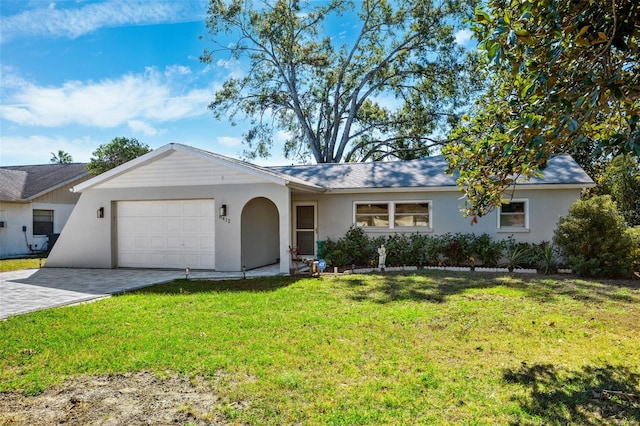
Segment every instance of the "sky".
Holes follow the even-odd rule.
[[[97,147],[119,137],[135,138],[154,149],[174,141],[236,158],[241,158],[243,125],[231,126],[228,122],[216,120],[207,106],[224,80],[237,70],[226,61],[220,60],[208,65],[200,62],[199,57],[207,46],[205,21],[207,0],[146,1],[142,0],[71,0],[57,1],[35,0],[0,0],[0,166],[46,164],[60,149],[70,154],[75,162],[88,162]],[[254,161],[262,165],[292,164],[280,154],[283,137],[277,135],[272,157]],[[459,44],[469,42],[470,31],[458,33]]]

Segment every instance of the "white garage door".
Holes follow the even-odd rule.
[[[118,266],[123,267],[152,268],[170,268],[215,269],[215,209],[214,200],[165,200],[163,201],[129,201],[117,202],[117,236]]]

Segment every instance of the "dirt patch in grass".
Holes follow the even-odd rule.
[[[26,396],[18,392],[0,393],[0,425],[46,425],[57,424],[80,425],[148,425],[155,424],[222,425],[227,424],[224,417],[216,408],[222,401],[213,391],[211,385],[200,377],[192,378],[174,375],[166,378],[158,378],[154,373],[138,373],[129,375],[99,376],[85,376],[72,379],[61,385],[53,387],[36,396]]]

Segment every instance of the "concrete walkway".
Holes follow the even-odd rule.
[[[101,269],[41,268],[0,273],[0,320],[15,315],[43,309],[77,303],[107,297],[111,295],[177,279],[185,278],[185,272],[180,270]],[[190,271],[189,279],[235,279],[242,278],[243,274],[234,272]],[[279,275],[279,265],[273,265],[245,272],[247,277],[254,277]]]

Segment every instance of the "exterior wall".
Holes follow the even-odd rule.
[[[89,175],[36,198],[31,202],[20,203],[0,201],[0,221],[5,221],[5,227],[0,229],[0,257],[10,257],[30,255],[34,253],[29,249],[29,244],[36,250],[41,250],[48,241],[48,237],[43,235],[33,236],[33,209],[53,210],[54,222],[54,228],[53,233],[61,233],[81,194],[70,193],[71,185],[87,180]],[[23,230],[23,225],[27,227],[26,236]]]
[[[61,233],[74,208],[75,204],[66,204],[35,202],[31,203],[18,203],[0,202],[0,221],[5,221],[5,227],[0,229],[0,257],[9,257],[30,255],[46,246],[49,238],[45,235],[33,235],[33,209],[53,210],[54,224],[54,233]],[[27,231],[23,233],[23,226],[26,226]],[[31,245],[34,251],[29,250],[29,245]]]
[[[272,201],[278,209],[280,234],[279,242],[280,271],[288,273],[289,269],[288,245],[290,240],[290,228],[289,189],[280,185],[268,183],[246,185],[238,184],[177,187],[164,187],[89,189],[82,193],[81,197],[47,261],[46,267],[114,268],[118,266],[116,240],[117,201],[189,199],[215,199],[216,210],[223,204],[227,204],[227,218],[221,218],[217,216],[211,219],[216,221],[215,239],[216,269],[222,271],[238,271],[242,270],[241,257],[241,213],[246,203],[257,197],[265,197]],[[97,210],[104,207],[104,219],[97,218]]]
[[[25,234],[22,230],[22,226],[27,226],[27,237],[31,236],[30,231],[32,227],[32,216],[31,203],[14,203],[1,201],[0,204],[0,221],[5,221],[5,227],[0,228],[0,257],[7,257],[30,254],[30,251],[27,244],[33,244],[29,238],[25,242]]]
[[[581,191],[577,189],[550,189],[516,190],[513,199],[528,199],[529,211],[529,229],[520,231],[498,229],[497,211],[493,212],[487,216],[479,219],[477,224],[471,225],[471,220],[462,216],[461,209],[463,202],[458,191],[408,192],[376,192],[357,194],[294,194],[291,202],[316,202],[318,207],[318,240],[337,239],[343,236],[353,224],[354,201],[376,201],[427,200],[432,202],[431,230],[404,229],[398,230],[364,228],[366,233],[373,236],[416,232],[440,235],[448,232],[473,233],[478,234],[487,233],[495,239],[505,239],[512,234],[516,240],[537,243],[551,240],[559,217],[566,215],[571,204],[580,198]]]

